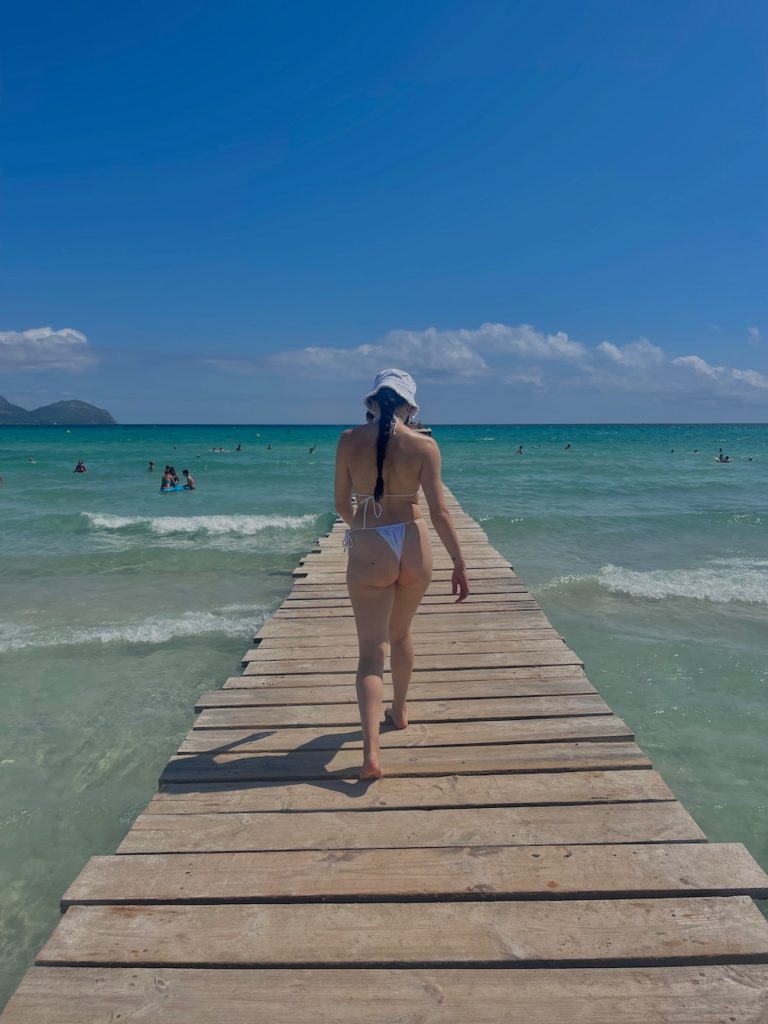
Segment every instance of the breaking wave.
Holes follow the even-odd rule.
[[[195,637],[217,633],[232,637],[249,638],[255,628],[262,624],[269,610],[259,606],[232,606],[211,611],[190,611],[176,617],[151,617],[131,623],[105,623],[98,626],[83,628],[61,628],[44,631],[38,627],[26,627],[8,623],[0,623],[0,654],[31,648],[117,643],[154,645],[185,637]]]
[[[269,529],[289,530],[302,528],[311,524],[318,518],[314,513],[297,516],[279,515],[209,515],[182,517],[177,516],[159,517],[127,516],[98,513],[82,512],[92,528],[101,531],[147,531],[158,536],[186,535],[229,536],[248,537]]]
[[[718,559],[706,566],[690,569],[636,571],[609,564],[602,567],[595,574],[582,574],[559,577],[544,585],[543,590],[568,591],[594,587],[613,593],[656,600],[679,597],[718,603],[739,602],[750,604],[768,604],[768,560]]]

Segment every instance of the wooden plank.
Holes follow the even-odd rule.
[[[440,694],[446,693],[451,685],[467,684],[464,695],[471,695],[471,683],[506,682],[512,687],[519,682],[543,682],[567,679],[581,682],[586,679],[581,665],[559,665],[458,669],[448,672],[429,669],[415,669],[411,688],[424,684],[431,687],[434,682],[441,685]],[[302,687],[354,687],[354,673],[347,670],[342,672],[328,672],[308,674],[246,674],[228,679],[224,686],[237,688]]]
[[[540,608],[535,601],[514,603],[516,604],[485,600],[482,595],[474,600],[470,595],[466,602],[441,605],[422,605],[416,617],[424,617],[428,615],[465,615],[469,612],[482,613],[494,613],[503,612],[516,614],[528,611],[540,612]],[[327,619],[352,616],[351,608],[328,609],[309,606],[295,608],[283,606],[274,613],[274,618],[280,621],[291,618],[306,619],[314,618]]]
[[[650,761],[633,742],[584,742],[574,743],[491,744],[480,746],[401,748],[388,749],[384,771],[391,776],[417,776],[516,772],[627,769],[650,767]],[[306,779],[357,778],[361,762],[359,749],[333,751],[303,749],[292,753],[269,755],[214,753],[195,755],[176,755],[169,760],[161,775],[161,782],[193,782],[256,781]]]
[[[285,601],[280,610],[309,609],[351,607],[349,600],[341,597],[329,598],[306,596],[299,594]],[[519,606],[524,606],[533,600],[528,591],[506,591],[499,594],[487,594],[475,595],[474,603],[492,603],[496,608],[514,610]],[[456,605],[456,596],[450,593],[450,586],[447,585],[441,589],[425,596],[419,608],[419,613],[424,614],[426,610],[437,605]],[[469,607],[471,596],[464,605],[464,611]]]
[[[355,630],[349,629],[346,636],[339,635],[271,636],[257,639],[259,651],[284,649],[287,645],[292,650],[319,651],[326,647],[337,648],[342,645],[349,645],[357,643]],[[474,629],[467,643],[475,645],[479,643],[487,644],[489,649],[491,644],[506,641],[541,640],[559,640],[563,643],[563,639],[552,627],[534,627],[536,628],[500,629]],[[443,632],[422,632],[419,636],[419,650],[440,643],[444,648],[453,649],[463,644],[456,634],[447,638]]]
[[[401,965],[497,964],[512,967],[555,964],[628,963],[646,965],[692,962],[746,962],[768,959],[768,924],[748,896],[638,900],[583,900],[463,903],[459,914],[452,903],[366,903],[364,928],[358,904],[256,905],[132,907],[72,907],[63,917],[38,957],[37,964],[165,966],[321,964]]]
[[[351,679],[346,676],[347,686],[268,687],[253,687],[254,677],[247,677],[248,686],[242,689],[237,685],[243,677],[232,677],[224,683],[225,688],[207,691],[200,696],[195,706],[195,712],[211,707],[260,707],[303,704],[310,698],[315,705],[352,703],[356,706],[356,697]],[[596,692],[593,686],[584,678],[573,680],[561,680],[476,681],[469,687],[464,682],[441,684],[439,691],[431,684],[412,683],[408,693],[409,706],[424,701],[432,701],[438,691],[442,700],[484,699],[589,694]]]
[[[32,967],[5,1011],[2,1024],[100,1024],[128,1020],[151,1024],[359,1024],[392,1024],[406,1021],[410,1024],[614,1024],[723,1024],[762,1024],[768,1015],[768,967],[757,965],[696,966],[529,970],[467,969],[279,969],[94,968]]]
[[[409,724],[441,722],[461,722],[479,720],[502,720],[524,718],[611,715],[610,707],[596,694],[588,695],[547,697],[413,702],[409,710]],[[290,727],[359,725],[358,705],[350,704],[316,705],[312,704],[295,706],[218,708],[204,710],[194,724],[194,729],[259,729],[269,727]]]
[[[322,583],[345,582],[345,570],[329,570],[324,572],[315,569],[301,576],[309,583],[314,582]],[[482,579],[501,578],[508,578],[510,573],[510,567],[501,566],[499,567],[488,567],[474,570],[474,575]],[[447,568],[443,569],[438,568],[433,571],[433,580],[451,580],[452,570]]]
[[[431,669],[446,671],[468,668],[508,668],[526,666],[572,665],[581,667],[583,663],[573,652],[558,642],[556,645],[515,652],[475,654],[420,655],[417,649],[415,671]],[[299,659],[248,661],[244,674],[311,674],[333,672],[344,672],[355,673],[359,659],[350,657],[337,659],[324,657],[311,660]]]
[[[323,600],[330,600],[340,603],[349,602],[349,595],[345,584],[309,584],[299,579],[281,604],[292,607],[294,601]],[[526,587],[504,580],[495,579],[485,580],[471,578],[471,593],[473,597],[483,596],[487,601],[492,599],[487,595],[526,595],[528,600],[532,599],[532,595]],[[438,580],[430,584],[425,593],[425,601],[435,596],[450,595],[451,591],[450,583],[445,580]]]
[[[503,654],[521,652],[560,651],[567,650],[562,639],[556,635],[510,638],[503,636],[496,641],[489,640],[477,641],[446,638],[442,640],[421,638],[418,645],[419,658],[437,655]],[[247,651],[242,658],[242,665],[258,661],[307,660],[313,649],[309,645],[295,646],[288,641],[284,641],[278,646],[265,646],[261,644]],[[319,657],[338,659],[358,658],[358,644],[351,640],[347,641],[336,638],[336,643],[315,649]]]
[[[505,631],[546,627],[550,625],[540,610],[528,609],[521,613],[517,608],[513,614],[502,611],[479,613],[465,609],[464,614],[459,617],[452,613],[443,615],[433,613],[428,616],[417,614],[412,622],[412,634],[417,635],[451,632],[473,632],[479,627],[490,629],[496,626]],[[304,637],[320,633],[328,636],[339,635],[356,636],[354,621],[351,616],[323,618],[321,623],[313,620],[302,621],[302,617],[295,614],[289,617],[271,618],[258,629],[257,638],[276,636],[293,636]]]
[[[551,846],[373,850],[344,851],[333,857],[322,851],[102,856],[92,858],[62,897],[62,909],[72,905],[119,904],[200,903],[376,899],[383,897],[408,898],[541,898],[650,898],[696,895],[748,895],[759,898],[768,895],[768,877],[741,844],[671,843],[606,846]]]
[[[464,722],[460,729],[453,723],[413,724],[403,730],[386,730],[380,734],[381,749],[470,745],[548,742],[602,741],[608,742],[632,739],[634,735],[623,721],[610,714],[560,718],[518,719]],[[192,729],[179,746],[178,754],[195,754],[215,752],[291,752],[300,747],[314,751],[334,751],[342,749],[362,749],[362,736],[358,722],[355,726],[248,729]]]
[[[474,806],[542,806],[546,805],[670,801],[675,798],[657,771],[643,770],[582,771],[530,774],[401,778],[387,776],[374,786],[363,782],[327,779],[320,785],[306,781],[274,783],[262,786],[245,783],[166,785],[150,802],[145,813],[241,813],[246,811],[379,810]]]
[[[682,805],[672,802],[473,808],[435,808],[425,814],[423,810],[366,810],[342,812],[262,813],[180,815],[140,814],[118,848],[119,853],[217,852],[306,849],[335,850],[378,849],[417,847],[570,845],[654,842],[701,842],[706,838]]]

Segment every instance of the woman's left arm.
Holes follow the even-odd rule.
[[[352,480],[346,456],[347,442],[351,429],[341,434],[337,447],[334,491],[336,511],[348,526],[351,526],[355,510],[352,501]]]

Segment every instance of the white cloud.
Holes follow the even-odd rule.
[[[462,336],[470,344],[478,348],[521,356],[557,360],[579,361],[586,355],[587,349],[583,344],[573,341],[564,331],[553,334],[543,334],[527,324],[512,326],[501,324],[486,323],[476,330],[440,333],[454,333]]]
[[[730,372],[734,380],[744,382],[756,388],[768,389],[768,376],[760,373],[754,370],[744,370],[734,369]]]
[[[392,330],[377,342],[348,348],[314,346],[284,351],[249,361],[221,358],[206,361],[229,372],[273,372],[323,380],[369,378],[384,366],[399,366],[412,372],[418,381],[468,383],[493,379],[513,387],[574,393],[580,389],[605,392],[739,398],[762,402],[768,390],[768,376],[756,370],[713,365],[697,354],[673,357],[660,346],[643,337],[621,346],[606,340],[592,347],[574,340],[566,332],[544,333],[527,324],[483,323],[478,328],[406,330]]]
[[[469,378],[488,373],[488,365],[461,331],[440,331],[432,327],[422,331],[395,330],[390,332],[377,344],[365,344],[352,348],[314,347],[286,351],[267,358],[267,362],[277,369],[289,369],[304,376],[315,377],[338,376],[369,377],[385,366],[403,366],[413,373],[432,380]]]
[[[18,332],[14,331],[0,332],[0,367],[9,370],[40,370],[57,369],[71,371],[84,370],[94,365],[97,360],[84,334],[71,328],[53,330],[50,326]]]
[[[640,338],[637,342],[629,343],[621,348],[605,340],[596,346],[597,352],[605,356],[610,360],[622,366],[636,368],[643,368],[660,365],[665,362],[665,356],[662,349],[654,345],[644,338]]]
[[[720,394],[728,395],[756,393],[755,391],[768,390],[768,377],[756,370],[744,370],[722,366],[713,366],[697,355],[674,358],[671,362],[672,365],[690,371],[694,376],[704,380],[706,384]]]
[[[747,338],[750,343],[756,345],[762,341],[762,335],[759,327],[755,326],[749,326],[747,329]]]
[[[674,358],[671,363],[676,366],[688,367],[696,373],[714,380],[721,379],[725,376],[726,372],[725,368],[721,366],[718,367],[712,366],[700,357],[696,355]]]

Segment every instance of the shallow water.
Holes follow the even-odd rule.
[[[332,521],[333,452],[338,427],[165,427],[0,429],[0,512],[4,526],[0,540],[0,657],[2,661],[0,929],[0,1006],[56,922],[58,899],[90,855],[113,852],[129,824],[154,793],[159,772],[190,724],[197,694],[239,671],[238,661],[255,629],[286,595],[297,560]],[[743,841],[768,868],[768,770],[764,759],[768,672],[768,427],[740,426],[437,427],[446,481],[533,590],[554,624],[585,660],[590,676],[711,839]],[[192,470],[198,490],[159,495],[160,475],[146,472],[147,459]],[[713,461],[720,445],[735,459],[727,466]],[[82,456],[90,472],[76,477],[71,470]]]

